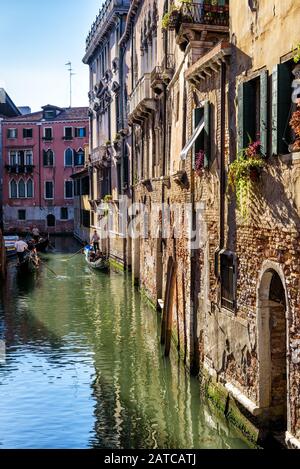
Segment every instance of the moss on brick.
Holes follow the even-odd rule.
[[[118,272],[124,273],[125,271],[125,267],[122,263],[110,258],[109,261],[110,265],[112,269]]]

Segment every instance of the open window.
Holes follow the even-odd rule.
[[[263,71],[256,77],[246,82],[240,83],[238,90],[238,149],[241,150],[249,145],[249,143],[260,140],[261,144],[260,150],[263,155],[267,155],[268,147],[268,71]]]
[[[52,150],[50,149],[46,151],[45,149],[43,152],[43,166],[46,167],[53,167],[54,165],[54,154]]]

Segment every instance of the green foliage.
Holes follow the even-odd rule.
[[[294,51],[294,55],[293,59],[296,64],[300,62],[300,42],[295,49]]]
[[[254,143],[250,143],[248,147],[242,150],[238,155],[237,159],[230,165],[228,175],[228,187],[234,191],[236,195],[238,209],[243,218],[247,218],[248,212],[248,206],[249,196],[259,178],[260,172],[265,165],[265,161],[258,150],[260,142],[256,142]]]
[[[103,199],[104,202],[107,203],[112,201],[112,195],[105,195]]]
[[[168,29],[172,21],[179,13],[180,9],[173,4],[171,6],[169,11],[165,13],[162,19],[162,29]]]

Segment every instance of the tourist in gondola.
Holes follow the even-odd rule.
[[[17,256],[20,264],[23,262],[25,255],[25,253],[29,251],[29,249],[28,245],[24,240],[22,237],[15,243],[15,248],[17,252]]]
[[[35,225],[32,230],[32,232],[33,238],[35,242],[38,242],[40,238],[40,234],[39,230],[36,225]]]

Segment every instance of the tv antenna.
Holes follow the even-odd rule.
[[[72,62],[70,61],[65,64],[65,65],[69,67],[68,68],[70,79],[70,109],[72,106],[72,78],[75,74],[74,72],[73,74]]]

